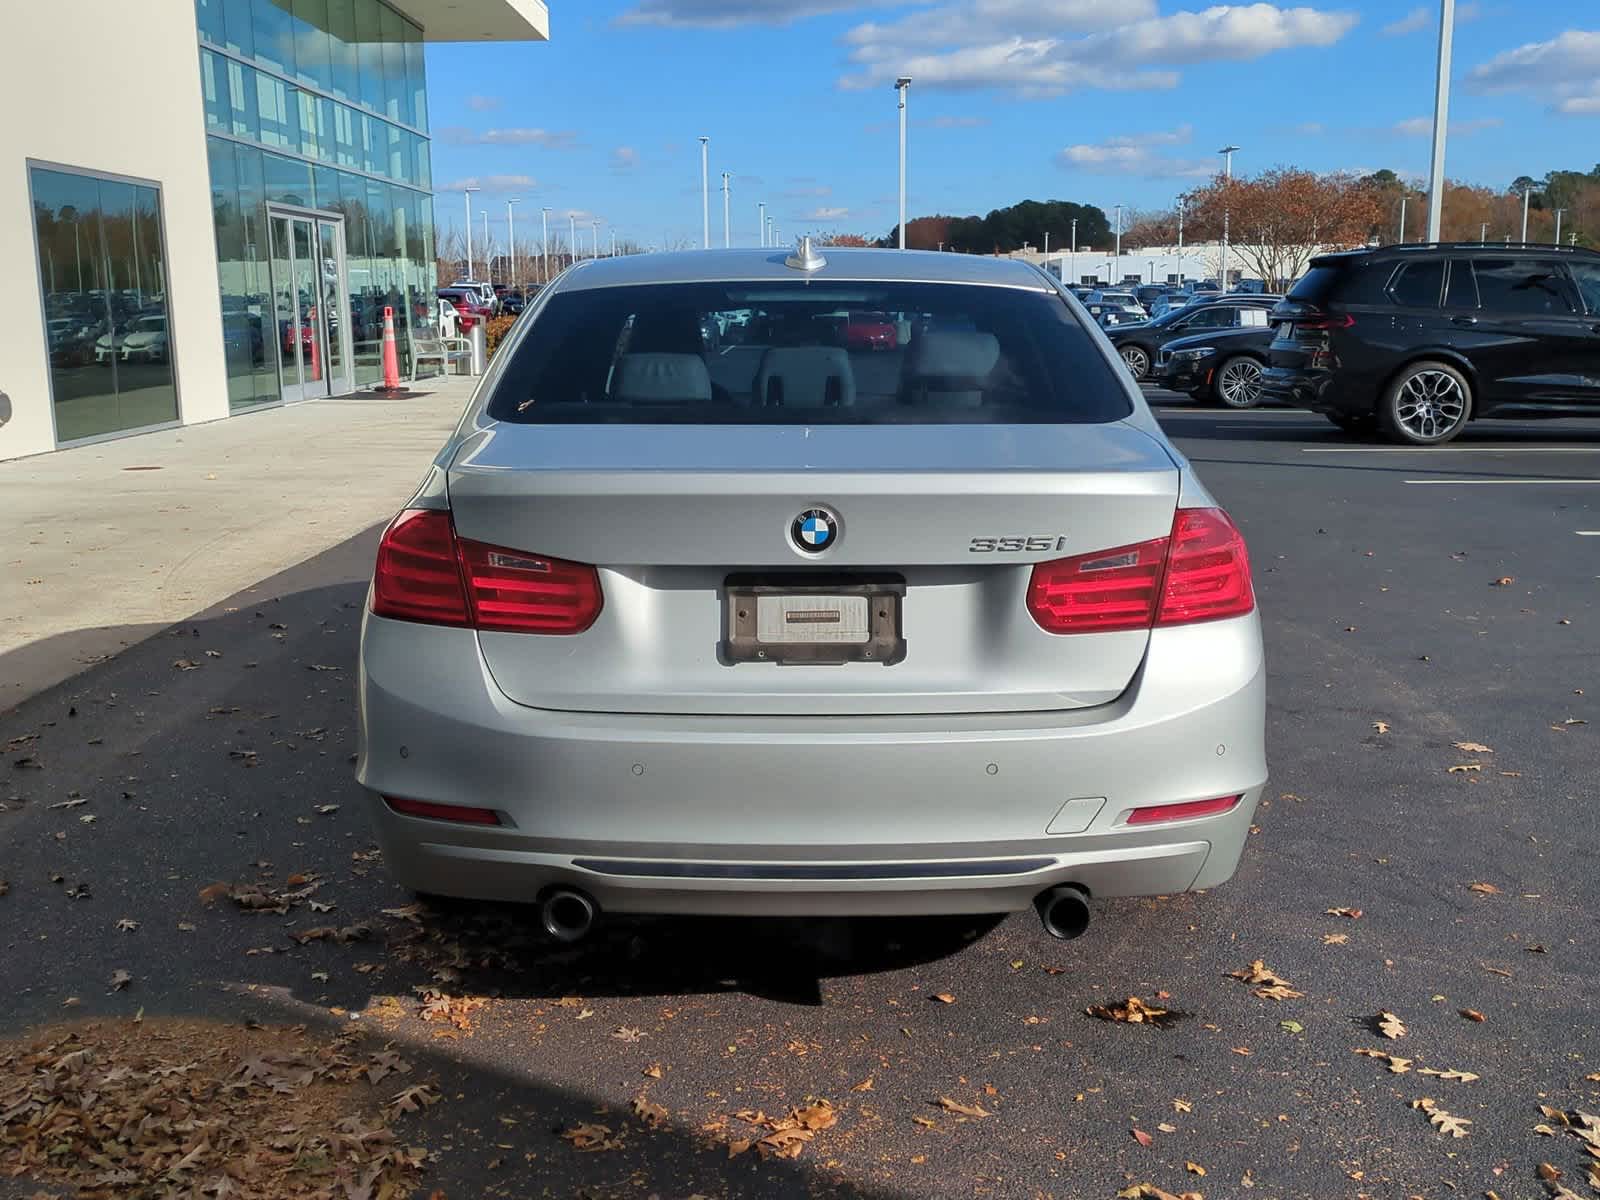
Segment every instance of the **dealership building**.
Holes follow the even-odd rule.
[[[546,40],[549,14],[542,0],[83,0],[10,22],[0,53],[0,103],[9,116],[0,146],[0,259],[9,267],[0,299],[0,459],[360,390],[381,380],[383,309],[393,309],[401,369],[409,374],[414,346],[434,337],[435,239],[424,45],[431,41]]]

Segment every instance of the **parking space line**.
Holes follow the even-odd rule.
[[[1600,478],[1583,478],[1462,479],[1407,479],[1402,482],[1412,485],[1533,485],[1550,484],[1573,485],[1591,485],[1600,484]]]
[[[1575,532],[1577,536],[1590,537],[1600,537],[1600,530],[1579,530]]]

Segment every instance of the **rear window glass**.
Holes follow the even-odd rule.
[[[1444,262],[1440,258],[1407,262],[1403,264],[1390,283],[1389,294],[1396,305],[1411,307],[1435,307],[1439,306],[1444,272]]]
[[[1295,285],[1289,294],[1289,299],[1321,306],[1331,302],[1346,304],[1378,304],[1389,303],[1384,291],[1394,267],[1393,261],[1376,261],[1358,259],[1344,264],[1313,266]]]
[[[1471,264],[1468,260],[1453,259],[1450,264],[1450,268],[1445,300],[1445,306],[1451,308],[1474,309],[1479,306],[1478,295]]]
[[[1130,416],[1131,405],[1114,368],[1058,295],[1004,287],[906,283],[828,283],[797,280],[755,284],[667,284],[585,290],[556,295],[514,344],[487,410],[497,420],[524,423],[852,424],[1099,423]],[[852,334],[864,321],[877,327],[871,339]]]

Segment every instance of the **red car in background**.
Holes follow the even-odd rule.
[[[487,321],[490,314],[482,301],[481,295],[472,289],[451,287],[437,289],[436,295],[451,302],[458,314],[458,324],[461,334],[466,335],[479,320]]]
[[[846,348],[852,350],[882,350],[895,349],[898,344],[897,325],[888,314],[881,312],[852,312],[848,316],[844,331]]]

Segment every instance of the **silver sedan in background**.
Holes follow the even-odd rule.
[[[580,938],[600,911],[812,915],[972,913],[1038,908],[1049,933],[1074,937],[1088,925],[1091,899],[1211,888],[1234,874],[1265,778],[1263,645],[1243,538],[1161,431],[1101,332],[1060,285],[1024,263],[968,255],[809,248],[792,253],[741,250],[621,257],[580,264],[546,287],[496,355],[460,424],[382,541],[361,636],[359,765],[389,870],[421,893],[535,902],[554,937]],[[893,348],[854,348],[839,313],[889,314],[897,332]]]

